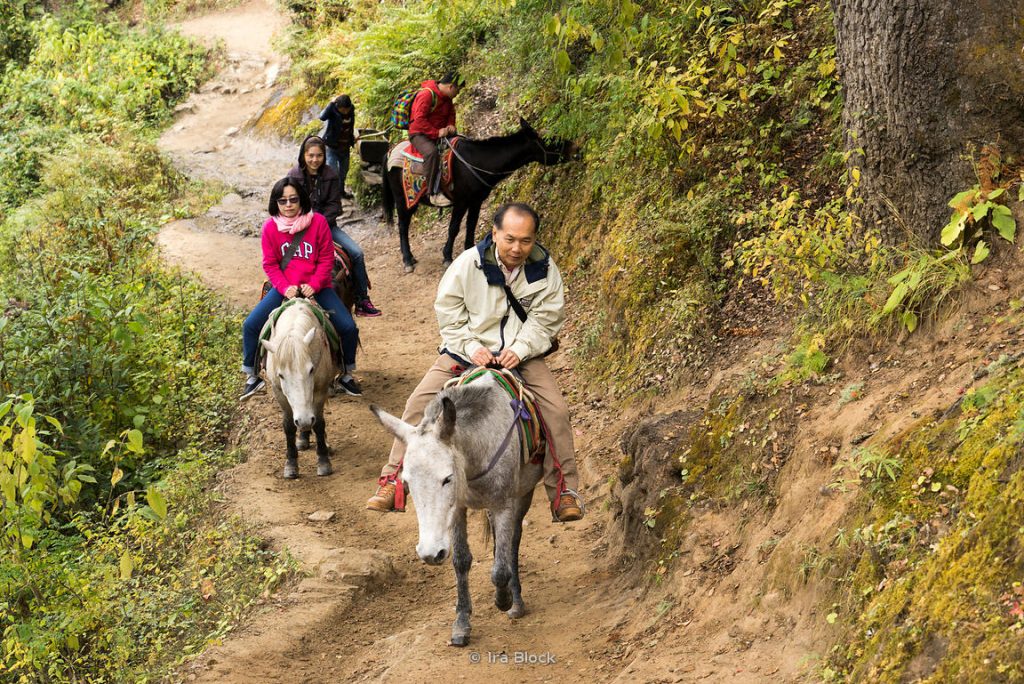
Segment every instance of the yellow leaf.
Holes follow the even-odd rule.
[[[122,555],[119,563],[120,577],[123,581],[131,578],[134,567],[132,558],[129,552],[125,551]]]

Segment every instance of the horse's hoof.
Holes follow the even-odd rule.
[[[453,633],[451,639],[451,645],[457,647],[464,647],[469,645],[470,641],[470,635],[467,633],[461,633],[459,634]]]
[[[511,592],[507,589],[497,589],[495,593],[495,604],[498,609],[504,612],[510,610],[513,605],[513,598]]]
[[[413,273],[415,269],[415,265],[413,264],[405,263],[403,269],[404,273],[407,274]]]
[[[298,476],[298,472],[297,461],[287,461],[283,473],[283,479],[296,479]]]
[[[310,432],[303,432],[299,434],[296,440],[296,448],[301,451],[309,449],[310,445]]]
[[[449,259],[444,259],[442,263],[442,269],[446,269],[451,266],[453,260]]]
[[[513,603],[513,606],[506,613],[509,618],[516,619],[524,617],[527,613],[526,608],[524,603],[521,602],[517,603]]]
[[[317,466],[317,476],[327,476],[332,474],[333,470],[332,465],[329,459],[323,459],[318,461]]]

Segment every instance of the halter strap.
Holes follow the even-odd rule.
[[[516,429],[520,420],[527,421],[531,419],[529,411],[527,410],[525,402],[520,399],[511,399],[510,404],[514,414],[512,422],[503,440],[495,452],[486,468],[484,470],[470,478],[467,478],[467,482],[473,481],[482,477],[492,470],[509,446],[512,436]]]

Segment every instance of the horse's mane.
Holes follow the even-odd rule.
[[[521,129],[513,133],[502,136],[496,136],[480,139],[467,138],[465,142],[470,143],[474,146],[486,149],[503,147],[508,145],[512,141],[517,138],[525,138],[528,133],[526,129]]]
[[[289,306],[287,310],[283,311],[274,326],[271,338],[278,346],[278,355],[283,359],[286,355],[293,356],[302,338],[311,327],[319,329],[318,335],[323,336],[326,342],[326,335],[316,314],[312,311],[311,304],[300,301]]]

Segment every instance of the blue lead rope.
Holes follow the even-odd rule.
[[[514,414],[512,423],[503,440],[492,457],[487,467],[481,472],[471,478],[467,478],[467,482],[476,480],[484,476],[495,466],[502,455],[507,449],[510,443],[512,436],[520,421],[529,421],[531,417],[525,402],[518,398],[514,398],[509,402]]]

